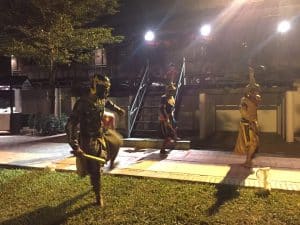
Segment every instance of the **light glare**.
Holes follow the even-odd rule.
[[[280,33],[285,33],[290,30],[291,26],[290,22],[285,20],[286,21],[282,21],[278,24],[277,29],[277,31]]]
[[[203,25],[200,29],[200,33],[202,36],[206,36],[205,37],[210,35],[211,31],[211,26],[212,25],[207,24]]]
[[[145,41],[153,41],[155,38],[154,32],[152,31],[148,31],[146,32],[144,37]]]

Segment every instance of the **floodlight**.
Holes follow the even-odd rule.
[[[152,41],[155,39],[155,35],[153,31],[150,30],[146,32],[144,36],[145,41],[151,42]]]
[[[211,31],[211,25],[207,24],[203,25],[200,29],[200,33],[201,35],[206,37],[210,35]]]
[[[282,21],[278,24],[277,29],[278,32],[281,33],[285,33],[289,31],[291,27],[291,25],[289,21],[285,20],[283,21]]]

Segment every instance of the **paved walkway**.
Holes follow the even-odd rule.
[[[193,181],[199,182],[222,183],[253,187],[260,187],[268,189],[279,189],[300,191],[300,158],[283,157],[264,155],[258,155],[254,160],[254,167],[250,170],[240,165],[245,161],[245,156],[236,155],[230,152],[205,150],[173,150],[167,155],[161,156],[158,149],[141,149],[137,150],[129,147],[122,147],[118,156],[117,160],[118,166],[114,169],[109,171],[107,167],[103,168],[105,173],[135,176],[142,176]],[[70,147],[66,143],[64,134],[48,137],[16,136],[0,136],[0,164],[3,167],[12,167],[47,168],[60,171],[76,171],[75,159],[70,153]]]

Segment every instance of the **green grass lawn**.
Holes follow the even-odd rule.
[[[220,224],[226,224],[230,225],[237,224],[249,225],[258,224],[279,225],[283,224],[300,225],[300,193],[274,190],[268,196],[261,189],[245,188],[233,186],[196,183],[157,179],[103,175],[103,192],[105,199],[105,208],[100,208],[93,205],[94,197],[88,178],[80,178],[74,173],[0,169],[0,225],[18,225],[77,224],[81,225],[92,224],[119,225],[148,224],[158,225],[167,224],[185,224],[189,225]]]

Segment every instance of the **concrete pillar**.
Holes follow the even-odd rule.
[[[21,90],[19,89],[14,89],[14,93],[15,107],[15,112],[17,113],[21,113],[22,111],[22,107],[21,94]]]
[[[202,140],[206,138],[206,99],[207,97],[205,93],[200,93],[199,96],[199,125],[200,137],[199,135],[200,140]]]
[[[281,135],[284,140],[286,139],[286,118],[285,120],[286,116],[286,100],[285,96],[282,97],[281,112],[281,125],[282,123],[281,128]]]
[[[55,88],[55,116],[61,116],[61,89],[59,88]]]
[[[277,129],[277,134],[281,135],[282,137],[282,118],[281,120],[282,116],[282,104],[281,104],[277,106],[276,114],[277,120],[276,118],[277,127],[276,125]]]
[[[208,113],[206,114],[208,115],[206,121],[206,126],[208,131],[207,135],[209,136],[215,133],[216,129],[216,109],[215,96],[211,95],[210,94],[207,98],[207,102],[206,106],[207,110]]]
[[[291,91],[286,91],[285,96],[285,108],[286,114],[285,112],[286,130],[286,142],[294,142],[294,109],[293,92]]]
[[[76,102],[76,97],[71,97],[71,108],[72,110]]]

